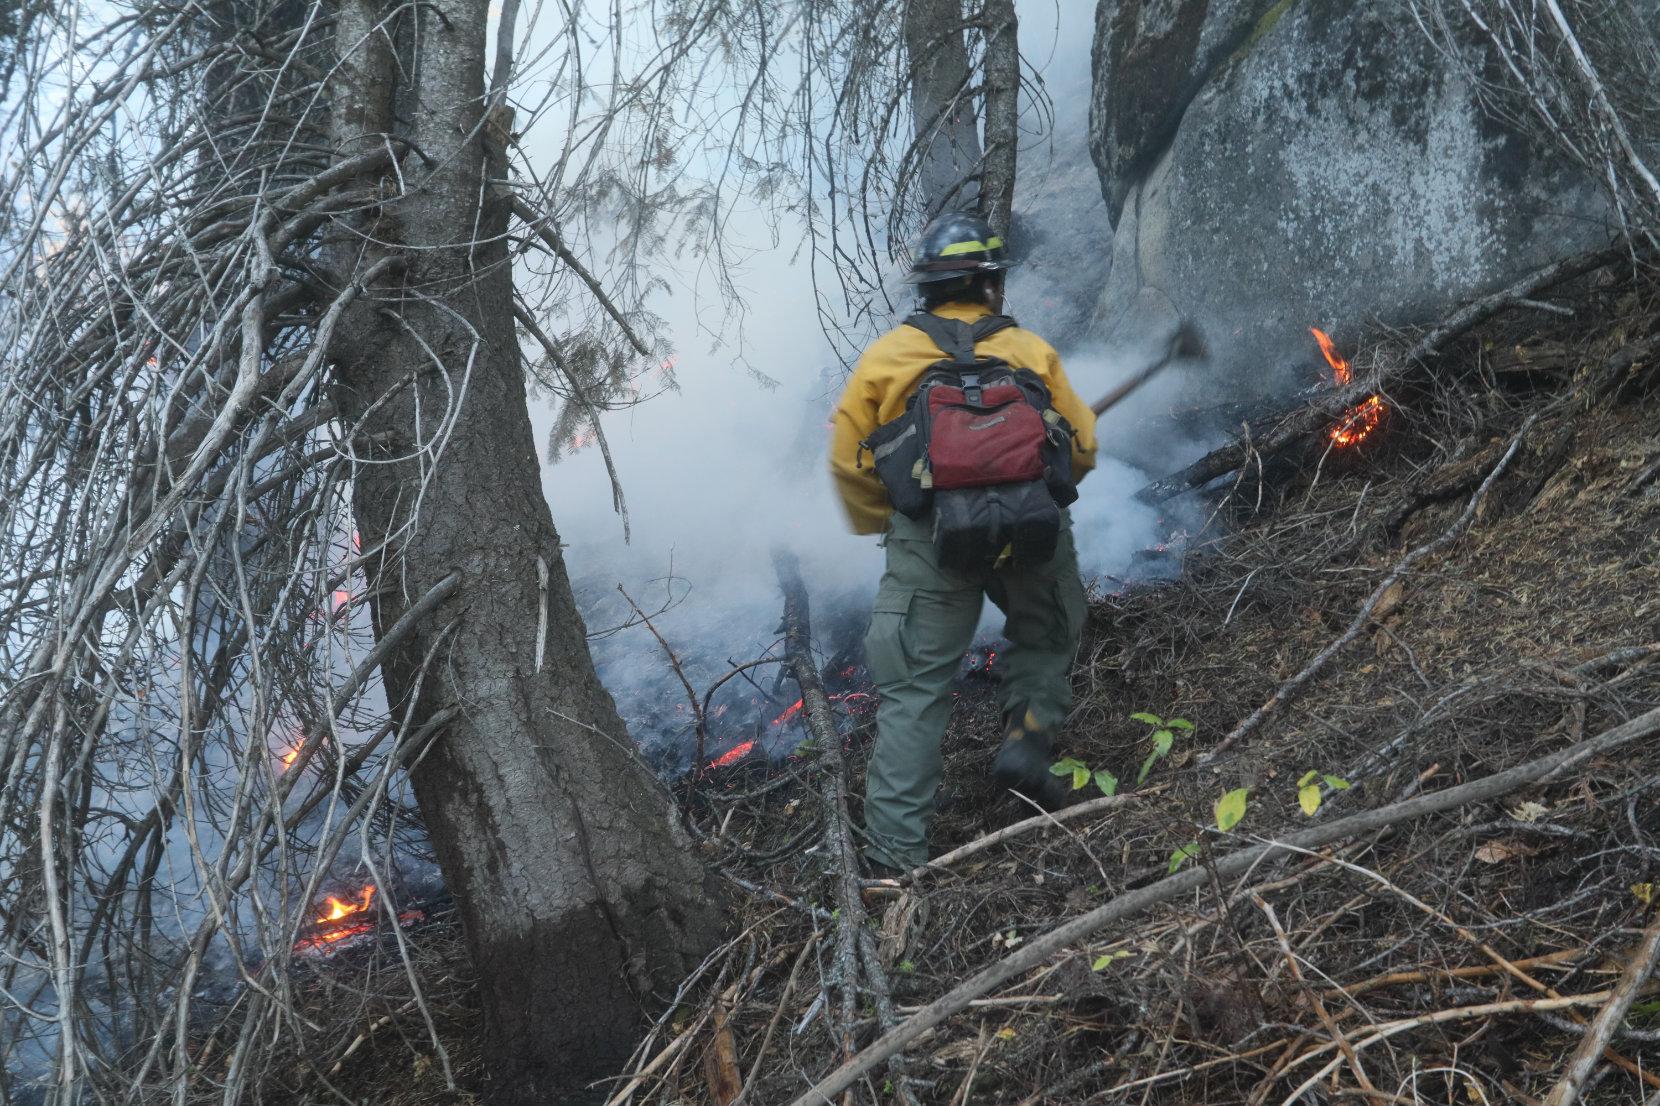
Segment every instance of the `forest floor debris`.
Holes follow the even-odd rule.
[[[1395,385],[1387,431],[1353,451],[1282,452],[1209,497],[1216,522],[1188,546],[1181,575],[1153,589],[1096,592],[1076,675],[1078,701],[1061,752],[1086,770],[1080,804],[1051,819],[995,789],[988,774],[1000,727],[990,696],[965,694],[948,737],[935,865],[900,880],[865,883],[874,949],[901,1025],[955,986],[1064,923],[1179,869],[1208,873],[1180,896],[1099,931],[981,995],[906,1046],[905,1091],[923,1103],[1113,1103],[1287,1106],[1297,1102],[1641,1104],[1660,1090],[1660,999],[1641,964],[1654,956],[1660,863],[1660,744],[1642,739],[1509,794],[1223,874],[1216,861],[1251,845],[1487,777],[1561,751],[1660,707],[1660,364],[1660,293],[1592,280],[1574,299],[1575,314],[1508,313],[1448,349],[1433,379]],[[705,780],[688,813],[723,866],[756,893],[737,893],[733,938],[687,987],[608,1094],[615,1104],[788,1103],[884,1031],[875,996],[842,1003],[835,889],[840,862],[829,856],[811,772],[796,764],[792,780],[729,800],[752,781]],[[408,993],[359,998],[335,1053],[374,1024],[373,1042],[319,1065],[345,1099],[395,1082],[398,1103],[465,1101],[473,1074],[460,944],[420,964],[452,984],[437,1019],[461,1093],[447,1091]],[[880,1065],[837,1102],[899,1102],[896,1076]],[[1157,729],[1130,714],[1191,720],[1137,783]],[[868,725],[849,737],[850,795],[857,796]],[[1218,743],[1279,694],[1281,701],[1227,749]],[[1289,696],[1282,692],[1327,649],[1331,656]],[[1100,769],[1121,784],[1112,800],[1095,789]]]

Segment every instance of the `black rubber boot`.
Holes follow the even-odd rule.
[[[1049,810],[1065,805],[1068,794],[1067,782],[1049,772],[1054,735],[1046,728],[1039,726],[1031,713],[1023,708],[1016,708],[1005,714],[1005,736],[994,763],[993,776],[1001,786],[1014,790]]]

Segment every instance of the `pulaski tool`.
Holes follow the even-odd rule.
[[[1183,318],[1178,323],[1164,347],[1155,359],[1091,405],[1093,413],[1098,417],[1117,404],[1175,361],[1193,359],[1204,359],[1209,356],[1207,347],[1196,325],[1189,320]]]

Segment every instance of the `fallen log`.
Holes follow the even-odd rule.
[[[1183,469],[1146,485],[1136,496],[1145,502],[1156,503],[1203,486],[1244,466],[1253,455],[1265,457],[1275,455],[1313,434],[1326,430],[1339,418],[1374,395],[1386,392],[1388,387],[1451,341],[1504,309],[1561,282],[1591,272],[1627,254],[1624,245],[1615,245],[1545,266],[1504,289],[1466,305],[1425,334],[1399,359],[1364,379],[1320,394],[1312,401],[1272,416],[1265,431],[1258,430],[1219,447]]]
[[[789,1106],[824,1106],[854,1081],[981,996],[1113,923],[1217,881],[1242,876],[1276,853],[1314,849],[1416,819],[1499,798],[1585,760],[1660,731],[1660,707],[1598,735],[1551,754],[1471,782],[1360,813],[1222,856],[1210,868],[1195,866],[1118,897],[1031,940],[1010,955],[980,971],[883,1036],[794,1100]]]

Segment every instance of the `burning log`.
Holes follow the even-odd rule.
[[[1375,393],[1361,403],[1348,411],[1328,432],[1328,438],[1337,448],[1350,448],[1358,445],[1372,435],[1381,423],[1388,410],[1380,395]],[[1318,328],[1310,327],[1311,332],[1314,336],[1327,363],[1332,370],[1334,382],[1339,387],[1351,384],[1354,378],[1350,361],[1337,353],[1335,344],[1327,334]]]
[[[1398,361],[1369,380],[1340,383],[1337,389],[1271,417],[1266,432],[1238,439],[1216,449],[1184,469],[1147,485],[1137,495],[1145,502],[1158,502],[1203,486],[1242,467],[1252,455],[1272,456],[1316,433],[1341,425],[1348,416],[1386,393],[1387,386],[1436,353],[1449,342],[1503,310],[1561,282],[1593,271],[1625,255],[1623,246],[1614,246],[1554,263],[1531,274],[1507,288],[1463,307],[1419,339]]]

